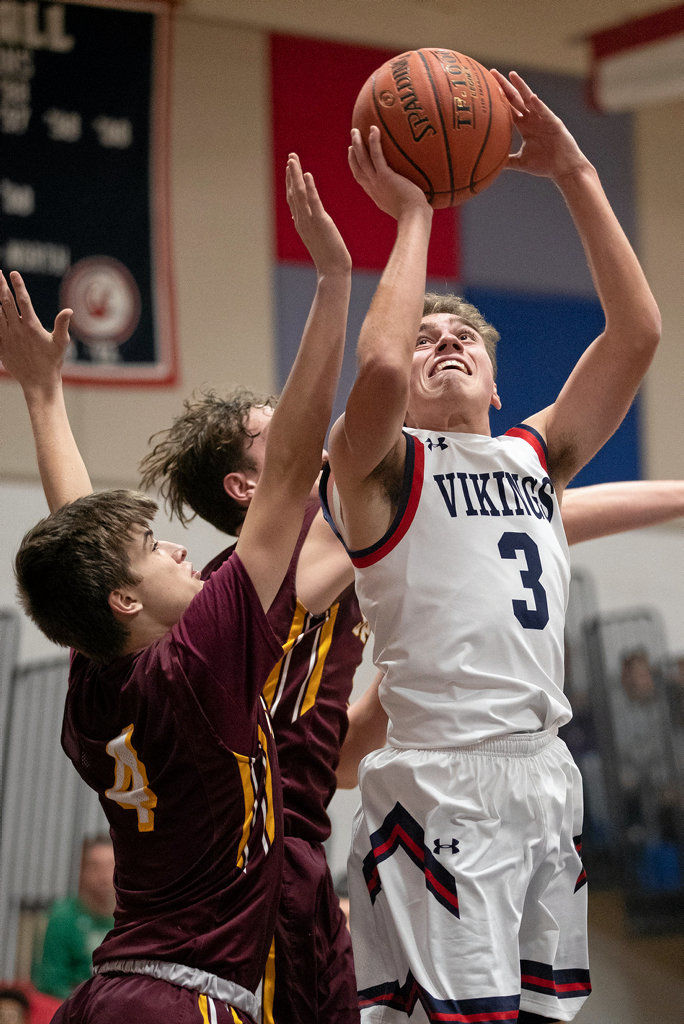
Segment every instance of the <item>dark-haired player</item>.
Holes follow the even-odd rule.
[[[282,815],[280,785],[269,719],[261,698],[262,684],[283,652],[265,616],[286,572],[300,529],[303,510],[317,473],[341,361],[346,313],[349,293],[349,257],[340,237],[321,205],[312,180],[293,155],[288,162],[288,197],[297,227],[312,253],[319,272],[317,294],[295,363],[277,408],[270,417],[261,477],[234,552],[205,583],[187,560],[184,546],[156,540],[151,524],[155,503],[127,490],[88,495],[89,479],[68,427],[59,373],[67,342],[70,311],[61,311],[50,334],[37,320],[20,275],[12,274],[18,309],[5,279],[0,280],[0,359],[21,384],[28,403],[40,467],[51,515],[26,535],[16,558],[16,571],[25,606],[42,630],[55,642],[74,646],[62,741],[81,775],[98,793],[110,823],[115,852],[117,904],[114,927],[94,955],[95,977],[80,987],[55,1015],[58,1022],[116,1021],[253,1022],[260,1013],[257,995],[272,937],[282,871]]]
[[[653,357],[660,335],[660,314],[636,258],[613,213],[594,170],[563,124],[514,72],[497,78],[510,103],[523,146],[508,166],[553,179],[569,207],[589,261],[607,324],[580,359],[555,402],[500,438],[491,438],[489,409],[500,405],[486,329],[465,308],[422,310],[432,213],[421,190],[388,168],[377,128],[371,128],[368,149],[355,131],[349,156],[353,174],[378,206],[397,220],[397,239],[358,338],[358,373],[343,416],[330,433],[330,457],[337,487],[326,488],[329,508],[355,563],[358,600],[374,632],[376,664],[386,672],[379,693],[389,716],[388,746],[366,758],[360,772],[362,809],[355,820],[349,880],[355,962],[363,1021],[553,1021],[573,1019],[589,990],[586,938],[586,890],[579,851],[583,807],[579,772],[555,732],[571,715],[562,689],[564,616],[570,567],[558,504],[568,482],[618,428]]]
[[[283,788],[284,832],[284,869],[280,908],[265,977],[262,1004],[263,1023],[353,1024],[359,1017],[349,932],[335,892],[323,845],[331,832],[327,808],[335,790],[338,761],[348,725],[347,708],[355,671],[360,663],[368,630],[355,597],[352,566],[344,549],[322,518],[317,498],[311,498],[285,579],[267,615],[283,646],[283,654],[264,684],[263,697],[272,719]],[[207,389],[187,400],[171,427],[153,437],[154,446],[141,464],[143,488],[157,487],[165,498],[168,510],[185,524],[194,512],[223,532],[239,535],[263,468],[264,431],[268,429],[264,400],[241,388],[225,398]],[[376,728],[364,729],[364,746],[382,746],[386,721],[379,710]],[[231,553],[233,545],[216,556],[202,571],[207,579]]]

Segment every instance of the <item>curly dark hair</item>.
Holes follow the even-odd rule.
[[[148,528],[157,510],[157,504],[145,495],[125,490],[113,490],[93,493],[64,506],[34,526],[23,538],[15,559],[15,573],[21,602],[28,615],[51,641],[62,646],[72,647],[96,661],[108,661],[122,653],[128,638],[128,629],[113,616],[108,599],[113,590],[141,582],[131,571],[128,550],[134,526]]]
[[[461,297],[454,294],[439,294],[430,292],[425,294],[423,312],[423,316],[444,313],[456,315],[476,330],[482,337],[493,368],[494,379],[496,379],[497,368],[496,353],[497,344],[500,339],[500,334],[492,325],[488,323],[476,307]]]
[[[275,406],[276,398],[258,396],[241,387],[222,399],[213,389],[203,389],[184,400],[184,410],[167,429],[156,433],[149,439],[152,449],[140,462],[142,490],[157,489],[164,500],[166,510],[185,526],[197,515],[225,533],[236,536],[246,515],[246,509],[228,496],[223,487],[224,477],[231,472],[255,469],[249,454],[249,443],[256,435],[248,430],[247,423],[251,410],[256,407]]]

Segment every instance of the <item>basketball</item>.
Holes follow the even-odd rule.
[[[505,165],[511,144],[512,120],[510,106],[499,85],[489,71],[472,58],[448,49],[424,48],[403,53],[387,61],[368,78],[357,97],[352,116],[352,127],[359,129],[366,143],[370,126],[376,124],[380,129],[384,155],[390,167],[418,185],[434,208],[444,208],[462,203],[491,185]]]

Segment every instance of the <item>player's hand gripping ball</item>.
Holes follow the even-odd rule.
[[[352,117],[352,127],[358,128],[366,143],[370,126],[375,123],[380,128],[384,155],[389,165],[421,188],[434,209],[460,204],[490,186],[505,165],[510,149],[512,133],[511,108],[500,87],[489,71],[472,58],[448,49],[424,48],[403,53],[386,62],[369,77],[358,95]]]

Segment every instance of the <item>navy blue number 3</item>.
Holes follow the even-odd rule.
[[[523,586],[531,591],[534,598],[534,605],[530,608],[525,600],[516,599],[511,602],[515,616],[525,629],[544,629],[549,620],[548,604],[545,591],[540,582],[542,567],[538,547],[532,538],[525,533],[505,532],[498,542],[500,556],[505,559],[516,559],[518,552],[523,552],[526,562],[526,568],[519,571]]]

